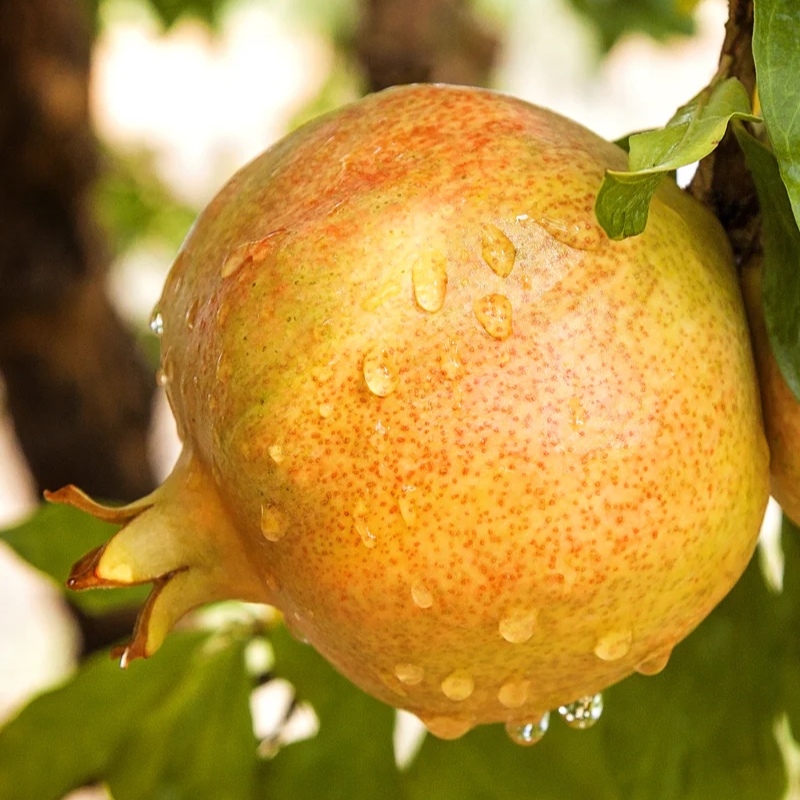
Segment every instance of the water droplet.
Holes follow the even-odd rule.
[[[395,666],[395,676],[404,684],[411,686],[419,684],[424,679],[424,668],[420,666],[409,663],[402,663]]]
[[[666,667],[671,655],[671,649],[647,659],[636,666],[635,671],[640,674],[647,676],[652,676],[658,674]]]
[[[363,371],[365,381],[370,392],[379,397],[386,397],[396,389],[397,370],[390,353],[384,348],[377,347],[371,349],[364,358]]]
[[[397,280],[386,284],[379,289],[377,293],[361,303],[361,307],[366,311],[374,311],[381,307],[387,301],[401,294],[402,290],[402,286]]]
[[[524,705],[526,701],[529,681],[525,680],[518,681],[510,680],[503,684],[498,691],[498,699],[501,704],[507,708],[518,708]]]
[[[220,355],[217,361],[216,368],[216,378],[218,382],[223,384],[227,383],[231,376],[232,371],[229,360],[224,352],[220,354]]]
[[[550,713],[546,712],[538,720],[525,723],[508,722],[505,727],[507,733],[510,739],[515,743],[522,746],[529,746],[535,744],[542,739],[549,727]]]
[[[185,316],[185,322],[186,326],[189,331],[193,330],[195,325],[197,315],[199,307],[199,300],[194,300],[188,309]]]
[[[224,279],[232,276],[251,258],[250,251],[250,243],[245,243],[237,247],[226,255],[221,268],[221,277]]]
[[[262,533],[266,539],[272,542],[277,542],[287,534],[288,524],[284,515],[274,504],[266,504],[261,506],[261,527]]]
[[[263,573],[265,583],[267,584],[268,588],[272,590],[273,592],[279,590],[279,583],[276,577],[272,573],[268,572]]]
[[[549,233],[552,237],[571,248],[587,250],[598,246],[603,238],[601,230],[591,217],[567,219],[545,215],[541,215],[538,220],[539,225]]]
[[[569,399],[570,425],[574,431],[579,431],[584,428],[586,421],[586,413],[580,401],[576,396]]]
[[[580,698],[573,702],[559,707],[558,711],[568,726],[575,729],[585,729],[594,725],[601,716],[603,709],[603,701],[602,694],[599,693],[592,696],[588,696]]]
[[[285,458],[283,447],[277,444],[269,447],[268,452],[270,457],[276,464],[280,464]]]
[[[451,740],[459,738],[468,732],[474,725],[474,718],[461,718],[440,716],[438,717],[422,717],[421,720],[424,724],[430,733],[440,739]]]
[[[441,682],[441,688],[446,697],[454,701],[462,701],[468,698],[474,692],[474,681],[470,673],[464,670],[456,670]]]
[[[156,376],[156,381],[158,386],[165,388],[169,383],[169,379],[167,375],[165,370],[162,368],[157,371]]]
[[[164,332],[164,320],[159,308],[157,306],[153,311],[149,321],[149,325],[150,329],[156,336],[161,337]]]
[[[499,622],[498,629],[502,637],[507,641],[511,643],[523,643],[529,640],[533,635],[538,615],[538,609],[516,609],[507,613]]]
[[[160,369],[157,371],[156,378],[157,383],[160,387],[165,388],[172,382],[174,375],[174,369],[172,357],[170,348],[165,354],[162,361]]]
[[[333,414],[334,408],[332,404],[327,403],[323,403],[319,405],[319,412],[320,416],[327,419]]]
[[[482,258],[499,277],[507,277],[511,272],[515,263],[516,249],[514,245],[502,230],[493,224],[486,224],[482,230]]]
[[[512,305],[506,296],[498,294],[488,294],[475,301],[473,308],[474,314],[486,332],[495,339],[504,340],[512,334]]]
[[[607,661],[612,661],[617,660],[625,656],[630,650],[632,644],[633,634],[632,630],[629,629],[625,630],[613,630],[601,636],[594,648],[594,652],[598,658]]]
[[[529,276],[525,275],[522,279],[521,284],[522,289],[526,291],[530,291],[532,287],[532,282]]]
[[[407,526],[411,526],[416,520],[417,516],[415,500],[413,495],[416,491],[416,487],[412,485],[404,485],[397,497],[398,506],[402,517]]]
[[[369,548],[374,548],[376,543],[376,536],[370,529],[367,519],[367,507],[364,501],[359,499],[353,512],[354,522],[353,521],[354,528],[361,538],[365,546]]]
[[[426,247],[412,266],[412,279],[416,301],[419,306],[429,312],[435,312],[440,310],[444,303],[447,284],[447,264],[445,256],[439,251]]]
[[[441,370],[445,377],[450,380],[456,380],[463,374],[463,364],[459,356],[457,342],[451,339],[441,354]]]
[[[434,601],[433,595],[429,589],[423,584],[420,582],[415,582],[411,588],[412,601],[420,608],[426,609],[432,606]]]

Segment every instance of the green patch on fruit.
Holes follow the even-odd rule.
[[[599,223],[611,239],[618,240],[640,234],[645,228],[653,195],[666,174],[681,167],[694,163],[712,152],[722,139],[731,120],[757,120],[751,113],[750,102],[743,85],[734,77],[710,85],[679,109],[665,128],[632,135],[628,140],[629,158],[629,172],[607,170],[595,203],[595,212]]]

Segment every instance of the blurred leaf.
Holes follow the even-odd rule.
[[[226,0],[147,0],[147,4],[154,10],[166,28],[170,27],[179,19],[184,16],[194,17],[206,23],[212,28],[216,28],[221,16],[221,11],[226,4]]]
[[[695,32],[694,23],[692,19],[693,3],[688,4],[683,0],[571,0],[573,6],[595,26],[599,32],[604,49],[609,50],[621,35],[630,32],[641,32],[660,40],[675,34],[689,35]]]
[[[43,504],[28,520],[13,528],[0,532],[0,541],[4,541],[19,555],[37,569],[53,578],[63,588],[72,564],[88,552],[109,540],[119,527],[98,520],[78,510],[65,505]],[[147,585],[129,588],[101,589],[69,593],[70,601],[87,612],[96,612],[127,605],[139,605],[147,596],[151,588]]]
[[[143,151],[129,154],[105,154],[106,162],[100,177],[94,188],[94,200],[96,215],[106,231],[116,254],[123,252],[134,243],[144,239],[161,243],[171,250],[177,251],[197,215],[197,211],[175,199],[157,176],[152,154]]]
[[[665,128],[634,135],[629,138],[629,172],[607,171],[595,202],[595,211],[598,221],[611,239],[621,239],[641,233],[645,228],[652,196],[665,174],[678,168],[695,162],[712,152],[719,143],[732,119],[756,120],[750,113],[750,103],[745,89],[737,79],[730,78],[706,88],[687,104],[679,109]]]
[[[786,188],[782,181],[775,155],[740,126],[736,126],[736,135],[744,151],[748,167],[753,176],[758,194],[762,217],[762,236],[764,252],[764,269],[762,285],[762,299],[771,348],[783,376],[796,398],[800,399],[800,232],[795,221]]]
[[[247,703],[249,681],[244,672],[241,641],[212,649],[205,647],[207,633],[173,633],[154,659],[134,662],[125,672],[104,653],[89,659],[65,686],[38,697],[0,730],[0,797],[10,800],[58,800],[71,790],[91,782],[110,780],[116,800],[168,798],[172,800],[250,800],[249,781],[252,777],[255,750]]]
[[[796,0],[757,0],[754,11],[753,55],[755,60],[760,102],[764,118],[770,138],[791,203],[796,224],[800,227],[800,116],[797,111],[800,106],[800,51],[797,44],[800,33],[800,7]]]
[[[313,798],[317,800],[389,800],[400,797],[400,775],[395,766],[392,741],[394,710],[366,694],[340,675],[310,646],[298,644],[282,626],[270,636],[276,657],[275,672],[295,685],[299,700],[310,702],[319,716],[320,728],[317,737],[285,746],[271,761],[264,763],[262,772],[263,798],[286,800]]]
[[[167,693],[161,694],[157,704],[130,727],[103,777],[108,783],[115,800],[147,800],[159,798],[180,800],[252,800],[255,785],[256,745],[249,708],[249,698],[253,683],[245,671],[244,640],[235,640],[223,644],[218,640],[210,643],[216,646],[195,654],[191,662],[185,662],[180,684]]]

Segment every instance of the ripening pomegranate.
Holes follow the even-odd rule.
[[[175,261],[152,325],[162,336],[162,375],[185,448],[172,476],[153,495],[123,509],[100,508],[71,486],[51,496],[124,526],[111,542],[76,565],[70,583],[76,588],[154,581],[155,588],[123,659],[152,655],[177,617],[205,601],[231,597],[276,605],[294,630],[369,694],[418,714],[438,737],[456,737],[479,723],[505,722],[516,741],[533,742],[546,727],[548,710],[559,707],[569,723],[584,728],[600,714],[599,691],[635,671],[650,674],[664,668],[672,648],[702,620],[739,578],[753,551],[768,493],[768,458],[746,321],[727,241],[717,221],[669,181],[656,193],[646,233],[622,242],[610,241],[594,221],[593,204],[605,168],[625,169],[626,154],[573,122],[509,97],[475,89],[422,85],[384,91],[298,129],[236,174],[202,213]]]

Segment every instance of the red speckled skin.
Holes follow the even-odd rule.
[[[171,402],[187,442],[207,470],[274,592],[265,597],[281,607],[290,623],[358,685],[392,705],[466,724],[527,718],[620,680],[639,663],[668,652],[712,609],[738,579],[753,551],[768,493],[768,457],[744,312],[725,235],[708,213],[667,180],[653,201],[646,233],[620,243],[607,240],[591,210],[605,168],[625,169],[624,152],[563,117],[495,93],[439,85],[386,90],[298,130],[236,174],[200,217],[177,259],[162,298],[163,350]],[[411,268],[426,250],[447,262],[447,292],[441,310],[426,312],[416,303]],[[513,308],[513,333],[503,341],[487,335],[472,308],[487,293],[505,296]],[[482,225],[499,227],[517,249],[509,277],[496,275],[482,257]],[[382,398],[370,392],[362,373],[365,355],[375,346],[388,354],[394,391]],[[508,612],[537,610],[538,618],[530,640],[512,644],[499,634],[498,623]],[[595,655],[596,643],[609,632],[633,632],[630,651],[610,662]],[[465,700],[448,699],[440,684],[456,668],[472,675],[475,689]],[[526,703],[512,711],[497,699],[506,681],[529,681]],[[405,686],[394,674],[398,663],[424,668],[422,682]],[[283,538],[270,542],[260,531],[262,507]],[[430,607],[416,605],[410,587],[417,584],[431,592]],[[364,525],[375,539],[371,548],[361,540]]]
[[[761,298],[761,289],[763,266],[760,256],[742,270],[742,288],[752,333],[760,384],[765,427],[771,456],[770,469],[772,494],[785,512],[796,524],[800,524],[800,404],[787,384],[772,353],[767,332]]]

